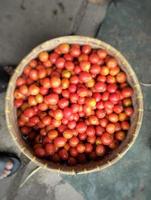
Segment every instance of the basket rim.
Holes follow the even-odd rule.
[[[5,102],[5,111],[6,121],[9,132],[11,135],[16,144],[20,150],[22,152],[32,161],[43,168],[45,168],[51,171],[52,171],[64,174],[73,175],[78,174],[82,174],[99,171],[104,169],[113,164],[114,164],[122,158],[131,147],[134,143],[137,137],[142,123],[143,117],[143,97],[142,90],[135,72],[125,57],[115,48],[109,44],[99,39],[84,36],[76,35],[74,36],[67,36],[59,37],[45,41],[34,48],[20,61],[15,70],[9,82],[6,93]],[[81,41],[85,40],[85,43],[91,43],[89,42],[102,46],[106,49],[110,49],[111,51],[116,53],[120,58],[122,60],[123,60],[126,65],[131,71],[131,73],[136,83],[136,88],[140,98],[138,99],[140,108],[138,112],[138,118],[139,120],[136,125],[135,133],[133,138],[130,142],[125,149],[114,158],[110,161],[104,164],[93,169],[88,169],[81,171],[75,171],[70,168],[64,169],[66,168],[59,169],[51,168],[47,167],[47,164],[43,164],[39,159],[32,155],[32,153],[27,152],[25,148],[19,143],[13,133],[11,128],[12,128],[10,121],[9,114],[9,104],[10,96],[9,89],[12,85],[12,79],[18,74],[18,70],[32,54],[41,49],[48,44],[53,42],[57,44],[64,43],[65,41],[72,44],[75,40],[78,44],[77,40]]]

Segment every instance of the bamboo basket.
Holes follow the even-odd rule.
[[[21,151],[32,161],[43,168],[46,168],[52,171],[56,172],[70,175],[81,174],[99,171],[112,165],[118,161],[119,159],[123,157],[126,152],[130,149],[137,137],[141,126],[143,115],[143,98],[139,82],[135,73],[130,65],[120,52],[108,44],[99,40],[87,37],[81,36],[66,36],[46,41],[35,48],[20,62],[10,80],[7,91],[6,96],[6,101],[5,110],[7,125],[10,133],[13,139],[16,143]],[[125,139],[118,149],[114,151],[109,155],[99,161],[92,161],[86,164],[79,164],[72,167],[54,163],[50,161],[40,159],[35,156],[32,149],[26,143],[21,136],[17,123],[16,110],[13,103],[14,99],[13,97],[15,86],[16,80],[22,73],[24,68],[29,62],[31,60],[37,57],[40,52],[45,50],[50,51],[54,49],[58,45],[62,43],[67,43],[72,44],[77,43],[82,45],[85,44],[90,44],[94,48],[100,48],[104,49],[111,55],[115,57],[118,61],[118,63],[122,69],[127,74],[129,83],[134,90],[133,103],[134,109],[134,113],[133,117],[131,121],[131,126]]]

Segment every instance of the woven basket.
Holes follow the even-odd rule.
[[[47,41],[41,44],[32,50],[20,63],[17,67],[9,83],[6,96],[6,104],[5,109],[7,124],[9,131],[20,150],[22,152],[32,161],[36,163],[40,166],[48,169],[52,171],[71,175],[78,174],[93,172],[109,167],[123,157],[124,155],[133,144],[139,132],[140,127],[142,122],[143,114],[143,98],[140,86],[137,78],[132,68],[125,58],[115,49],[111,46],[99,40],[87,37],[79,36],[66,36]],[[22,73],[24,68],[29,62],[31,60],[37,57],[40,52],[45,50],[50,51],[52,50],[61,43],[67,43],[72,44],[77,43],[82,45],[85,44],[90,44],[94,48],[101,48],[106,50],[109,54],[113,56],[117,59],[119,64],[122,69],[127,75],[129,83],[134,90],[134,95],[133,99],[134,111],[133,119],[131,121],[131,126],[125,139],[118,149],[117,149],[103,159],[99,161],[92,161],[86,164],[79,164],[72,167],[54,163],[50,161],[43,160],[36,157],[35,156],[32,149],[30,148],[22,138],[17,124],[16,110],[13,103],[14,99],[14,92],[16,80]]]

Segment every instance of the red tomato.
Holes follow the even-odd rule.
[[[99,57],[99,58],[104,59],[106,58],[107,54],[106,50],[100,49],[96,51],[98,52],[97,53]]]
[[[96,146],[96,152],[97,156],[103,156],[105,153],[105,146],[101,144],[100,144]]]
[[[81,72],[79,76],[79,79],[84,83],[89,82],[87,81],[91,80],[91,75],[87,72]]]
[[[48,155],[53,155],[55,152],[55,148],[54,144],[46,144],[45,146],[45,150]]]
[[[106,132],[102,134],[101,137],[102,144],[106,145],[110,145],[113,140],[112,135]]]
[[[64,146],[67,140],[66,138],[62,137],[58,137],[54,139],[54,142],[55,146],[59,148]]]
[[[34,149],[36,156],[40,157],[44,157],[45,155],[45,150],[43,148],[39,147],[38,147]]]
[[[82,52],[85,54],[89,54],[91,51],[91,46],[89,45],[83,45],[82,48]]]
[[[95,85],[96,92],[105,92],[106,90],[106,84],[102,82],[97,82]]]
[[[86,143],[85,146],[85,152],[87,153],[91,153],[93,151],[93,147],[92,144],[88,143]]]
[[[38,57],[41,62],[46,62],[48,60],[49,56],[48,52],[44,51],[40,53]]]
[[[99,56],[97,54],[93,53],[89,56],[89,61],[93,64],[97,64],[99,61]]]
[[[115,133],[115,138],[120,141],[123,141],[124,140],[126,136],[124,131],[119,131]]]
[[[116,80],[118,83],[122,83],[126,82],[126,74],[123,72],[119,72],[116,76]]]
[[[107,62],[108,63],[106,63],[109,68],[111,69],[116,67],[117,66],[117,62],[114,58],[110,58]]]
[[[44,102],[47,104],[52,105],[56,105],[58,102],[59,98],[58,94],[53,93],[49,94],[49,95],[44,97]]]
[[[80,133],[84,133],[87,129],[87,125],[83,122],[79,122],[76,127],[76,130]]]
[[[113,134],[115,131],[115,124],[111,123],[108,123],[106,127],[106,131],[111,134]]]
[[[88,126],[86,132],[89,137],[90,135],[90,137],[95,135],[95,128],[92,126]]]
[[[85,151],[85,145],[81,143],[80,143],[78,144],[77,144],[76,148],[79,154],[80,153],[84,153]]]
[[[67,150],[63,149],[61,149],[60,151],[59,149],[58,155],[59,153],[59,157],[63,160],[68,160],[68,154]]]

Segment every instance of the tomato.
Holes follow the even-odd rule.
[[[101,126],[105,128],[107,126],[108,122],[109,121],[105,118],[101,119],[100,118],[100,122],[99,120]]]
[[[131,98],[127,98],[123,99],[123,104],[126,108],[127,107],[132,105],[132,101]]]
[[[42,120],[43,124],[48,125],[50,124],[52,119],[51,118],[48,114],[47,116],[45,116]]]
[[[73,135],[72,130],[68,129],[64,131],[63,134],[64,138],[68,139],[72,138]]]
[[[126,115],[131,117],[134,111],[132,107],[127,107],[123,110],[125,110]]]
[[[103,156],[105,153],[105,146],[101,144],[100,144],[96,146],[96,155],[99,156]]]
[[[64,98],[69,98],[70,94],[71,93],[67,90],[69,89],[65,89],[61,91],[63,92],[61,93]]]
[[[96,92],[101,92],[101,93],[106,91],[106,84],[102,82],[97,82],[95,85]]]
[[[18,108],[22,106],[23,104],[23,99],[15,99],[14,102],[15,107]]]
[[[122,83],[126,82],[126,74],[123,72],[119,72],[116,76],[116,80],[118,83]]]
[[[46,144],[45,147],[45,152],[49,155],[53,155],[55,152],[55,148],[54,144]]]
[[[74,75],[72,76],[71,76],[70,80],[71,84],[78,84],[79,80],[78,76]]]
[[[75,66],[74,69],[75,74],[79,74],[81,71],[81,67],[79,66]]]
[[[118,122],[118,115],[114,113],[112,113],[108,115],[108,118],[110,122],[114,123]]]
[[[95,135],[95,128],[92,126],[88,126],[86,132],[88,137],[89,135],[90,137]]]
[[[40,87],[40,91],[38,92],[42,95],[44,95],[48,94],[48,89],[44,87]]]
[[[66,61],[65,64],[65,68],[70,71],[73,71],[74,67],[74,63],[70,61]]]
[[[46,62],[48,60],[49,56],[48,52],[44,51],[40,53],[39,53],[38,57],[41,62]]]
[[[86,54],[81,54],[78,58],[79,63],[80,62],[84,61],[88,61],[88,55]]]
[[[74,129],[76,126],[76,121],[72,120],[74,121],[69,121],[68,126],[69,129]]]
[[[62,73],[62,77],[65,78],[70,78],[71,74],[71,72],[67,70],[63,70]]]
[[[99,121],[97,117],[92,115],[91,115],[88,120],[89,120],[90,125],[98,125],[99,123]]]
[[[113,111],[117,114],[121,113],[123,110],[123,106],[119,104],[115,105],[114,106]]]
[[[93,147],[92,144],[88,143],[86,143],[85,146],[85,152],[87,153],[91,153],[93,151]]]
[[[67,78],[63,78],[65,79],[62,79],[61,84],[62,89],[67,89],[68,88],[70,83],[68,79]]]
[[[65,56],[64,57],[66,61],[72,61],[73,59],[73,57],[68,53],[63,55]]]
[[[21,133],[25,135],[28,135],[31,129],[28,127],[25,126],[21,128]]]
[[[67,107],[63,109],[63,116],[68,119],[68,116],[69,118],[72,114],[72,109],[68,107]]]
[[[107,62],[106,65],[111,69],[116,67],[117,66],[117,62],[114,58],[110,58]]]
[[[107,76],[109,73],[109,68],[106,66],[102,66],[101,69],[100,74],[103,76]]]
[[[35,97],[36,102],[38,103],[42,103],[43,101],[43,96],[41,94],[37,94]]]
[[[52,93],[44,97],[44,102],[47,104],[52,105],[56,105],[58,103],[59,99],[59,98],[58,94]]]
[[[107,54],[106,50],[102,49],[98,49],[100,50],[97,50],[97,55],[100,57],[98,58],[105,59],[107,55]]]
[[[77,86],[74,84],[70,84],[68,89],[70,93],[75,93],[77,89]]]
[[[79,142],[79,139],[75,136],[73,136],[69,141],[69,145],[72,147],[76,147]]]
[[[102,93],[102,98],[101,96],[102,101],[108,101],[110,93],[107,91],[106,91]]]
[[[105,145],[110,145],[113,140],[112,135],[106,132],[104,133],[100,136],[101,138],[102,144]]]
[[[96,140],[96,136],[88,136],[87,138],[87,142],[93,144],[94,144]]]
[[[65,65],[65,59],[61,57],[60,57],[56,59],[55,64],[58,69],[63,69]]]
[[[98,125],[97,127],[96,125],[96,135],[98,136],[102,135],[103,132],[105,132],[105,128],[103,128],[103,127]]]
[[[23,113],[24,113],[25,116],[31,118],[29,117],[33,117],[35,113],[34,112],[33,108],[28,108],[26,109],[25,109]]]
[[[106,81],[106,76],[102,75],[98,75],[97,80],[97,81],[105,83]]]
[[[99,57],[96,53],[92,53],[89,57],[89,61],[93,64],[97,64],[99,61]]]
[[[28,87],[25,85],[21,85],[19,88],[19,92],[23,95],[28,96]]]
[[[56,52],[54,52],[49,55],[49,59],[52,64],[56,63],[56,61],[59,56]]]
[[[124,130],[128,130],[130,127],[130,125],[128,121],[122,121],[121,124],[121,128]]]
[[[115,124],[113,123],[108,123],[106,127],[106,131],[111,134],[113,134],[115,131]]]
[[[87,136],[87,134],[85,133],[79,133],[79,135],[78,136],[81,141],[86,140]]]
[[[127,116],[126,116],[125,112],[121,112],[119,115],[119,121],[123,121],[126,120]]]
[[[79,79],[84,83],[85,83],[91,80],[91,75],[87,72],[81,72],[79,76]]]
[[[34,81],[38,80],[38,71],[36,69],[32,69],[29,74],[30,79],[34,80]]]
[[[81,61],[80,64],[81,70],[87,72],[89,72],[91,65],[89,61]]]
[[[26,80],[22,77],[18,77],[16,81],[16,86],[20,86],[25,84],[26,82]]]
[[[119,93],[115,92],[113,93],[111,93],[109,97],[109,100],[114,103],[116,103],[120,100],[120,96]]]
[[[82,52],[85,54],[89,54],[91,51],[91,46],[89,45],[83,45],[82,48]]]
[[[60,151],[59,149],[58,155],[59,153],[59,157],[63,160],[67,160],[68,158],[68,154],[67,150],[63,149],[61,149]]]
[[[75,46],[72,46],[70,50],[70,52],[71,56],[76,57],[78,57],[81,53],[80,48]]]
[[[87,127],[85,123],[83,122],[79,122],[76,127],[76,130],[80,133],[84,133],[86,131]]]
[[[124,131],[119,131],[115,133],[115,138],[120,141],[123,141],[124,140],[126,136]]]
[[[65,43],[61,44],[57,47],[62,55],[63,54],[69,53],[70,48],[69,44]]]
[[[116,76],[120,71],[120,69],[117,65],[116,67],[110,69],[109,74],[112,76]],[[114,78],[115,78],[116,77],[114,77]]]
[[[55,76],[50,79],[50,84],[52,88],[56,88],[60,86],[61,85],[61,81],[59,77],[55,77]]]
[[[78,153],[84,153],[85,151],[85,145],[81,143],[77,144],[76,148]]]
[[[45,155],[45,151],[42,147],[38,147],[34,149],[36,156],[40,157],[44,157]]]
[[[48,109],[48,105],[45,103],[42,103],[38,104],[38,109],[41,111],[46,111]]]
[[[104,106],[105,110],[108,109],[113,109],[114,108],[114,104],[110,101],[109,100],[104,102]]]
[[[75,147],[71,147],[69,151],[70,151],[70,155],[74,157],[77,157],[78,153],[77,149]]]
[[[66,138],[62,137],[58,137],[54,139],[54,142],[55,146],[59,148],[64,146],[67,140]]]
[[[108,84],[107,88],[108,92],[113,93],[117,90],[117,85],[115,84]]]
[[[124,98],[132,97],[133,93],[133,89],[129,87],[124,88],[122,90],[122,94]]]
[[[101,109],[103,110],[100,109],[98,110],[96,110],[96,116],[100,119],[104,118],[106,114],[105,110]]]

